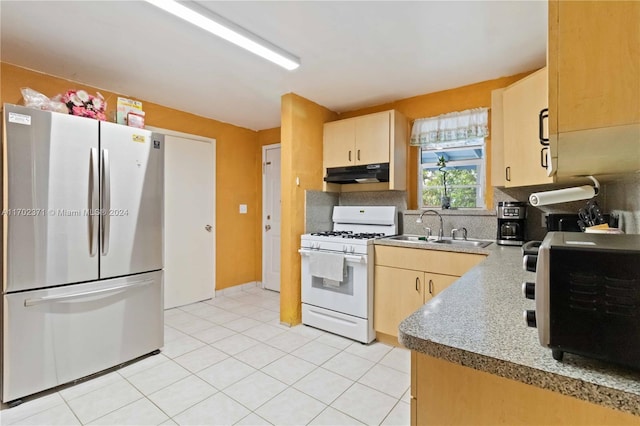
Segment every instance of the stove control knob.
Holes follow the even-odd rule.
[[[345,245],[343,245],[343,252],[346,253],[348,252],[348,247]]]
[[[522,284],[522,292],[525,298],[532,300],[535,300],[535,283],[533,282],[526,282]]]
[[[531,272],[536,272],[537,255],[525,255],[523,258],[523,266],[524,270]]]
[[[353,255],[355,252],[355,247],[353,246],[350,247],[350,251]]]
[[[537,327],[536,318],[536,314],[534,310],[527,310],[523,312],[523,316],[526,323],[528,327],[533,327],[533,328]]]

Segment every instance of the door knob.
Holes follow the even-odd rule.
[[[267,224],[266,226],[265,224],[265,231],[269,231],[271,228],[271,226]]]
[[[207,232],[211,232],[212,231],[212,227],[211,225],[207,225],[206,224],[205,229]]]

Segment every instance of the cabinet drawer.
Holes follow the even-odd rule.
[[[385,266],[457,276],[461,276],[474,266],[484,260],[485,255],[433,250],[383,246],[377,245],[375,248],[375,264]]]
[[[72,381],[117,365],[148,353],[163,346],[162,271],[127,277],[67,286],[51,289],[22,292],[4,296],[3,357],[3,386],[2,399],[6,402]]]

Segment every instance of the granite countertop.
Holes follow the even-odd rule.
[[[523,271],[521,247],[498,246],[494,243],[486,248],[471,248],[443,247],[433,244],[422,246],[428,249],[487,254],[487,258],[402,322],[399,327],[399,341],[409,349],[520,382],[557,392],[640,416],[640,371],[631,370],[565,352],[563,363],[553,360],[550,350],[539,345],[537,329],[527,327],[523,318],[523,310],[535,308],[535,302],[524,298],[520,289],[524,281],[534,281],[534,273]],[[414,248],[416,244],[381,239],[374,244]]]

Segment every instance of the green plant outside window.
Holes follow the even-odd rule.
[[[419,200],[421,208],[432,207],[440,208],[443,204],[443,196],[445,196],[445,182],[446,184],[446,196],[450,197],[450,208],[484,208],[484,187],[485,183],[484,174],[485,167],[484,144],[484,138],[477,138],[475,147],[451,148],[447,150],[429,150],[421,149],[420,164],[421,169],[419,187],[420,195]]]

